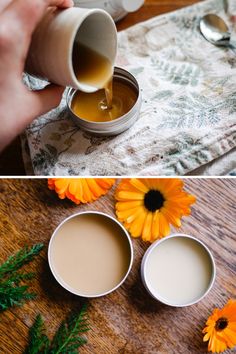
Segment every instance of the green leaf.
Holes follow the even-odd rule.
[[[81,335],[89,330],[89,327],[87,315],[87,307],[88,306],[84,305],[81,310],[79,314],[75,313],[70,314],[66,321],[62,322],[58,330],[53,339],[52,343],[50,347],[50,354],[63,354],[74,353],[74,350],[78,348],[87,342],[85,338],[81,337]]]
[[[33,299],[36,295],[32,293],[28,293],[28,286],[24,285],[25,286],[14,287],[9,286],[5,287],[0,285],[0,312],[4,311],[14,306],[20,306],[24,303],[22,302]]]
[[[173,96],[173,92],[170,90],[164,90],[157,92],[152,98],[152,100],[165,100]]]
[[[21,273],[20,270],[22,267],[30,262],[39,254],[43,247],[43,244],[37,244],[30,248],[25,247],[19,251],[14,255],[9,257],[4,263],[0,265],[0,312],[4,311],[14,306],[20,306],[26,301],[35,298],[36,295],[33,293],[29,293],[28,290],[29,286],[25,284],[23,286],[21,283],[32,279],[35,275],[34,273],[30,272]]]
[[[181,63],[177,65],[178,64],[173,64],[157,58],[152,58],[152,65],[154,69],[158,73],[158,77],[164,80],[172,83],[172,84],[184,86],[190,85],[191,86],[197,86],[199,81],[201,77],[201,70],[199,67],[194,64],[185,63],[183,64]]]
[[[43,320],[41,316],[42,315],[38,315],[32,327],[30,328],[29,333],[29,343],[27,348],[25,349],[24,354],[34,354],[43,353],[47,354],[49,345],[49,340],[46,334],[45,333],[45,328]]]
[[[39,314],[29,332],[29,342],[23,354],[78,354],[78,349],[87,342],[86,338],[82,337],[83,334],[89,330],[88,320],[87,313],[87,308],[85,304],[79,313],[71,313],[66,320],[62,321],[52,341],[50,342],[46,334],[46,330],[41,316]]]
[[[36,244],[30,248],[26,246],[15,254],[15,255],[11,256],[1,265],[0,266],[0,278],[1,278],[7,275],[12,272],[15,272],[22,267],[22,266],[27,264],[33,260],[35,256],[39,254],[43,247],[43,244]]]

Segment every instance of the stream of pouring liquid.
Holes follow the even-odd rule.
[[[123,80],[114,76],[112,88],[113,92],[112,107],[111,109],[107,109],[107,103],[105,97],[104,89],[99,90],[93,93],[87,93],[80,91],[76,91],[73,97],[71,104],[71,108],[75,115],[80,118],[84,119],[88,121],[99,122],[105,122],[112,121],[118,118],[123,116],[130,111],[135,104],[138,98],[138,94],[132,86]]]
[[[111,62],[105,57],[91,49],[83,45],[77,43],[74,48],[73,55],[73,63],[76,76],[81,83],[98,88],[97,92],[89,93],[83,92],[78,90],[75,94],[72,101],[71,107],[74,113],[81,118],[90,121],[103,122],[115,120],[128,112],[133,106],[137,99],[137,92],[128,84],[124,81],[113,76],[113,72],[114,70]]]
[[[75,73],[77,78],[81,83],[101,89],[105,89],[106,104],[101,105],[103,110],[108,110],[112,109],[113,95],[113,74],[114,70],[112,64],[109,59],[99,53],[88,47],[80,43],[75,42],[73,53],[73,65]]]
[[[113,76],[108,80],[107,84],[106,84],[104,89],[105,89],[106,102],[107,106],[106,109],[112,109],[113,101]]]

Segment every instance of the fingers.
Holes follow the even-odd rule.
[[[38,116],[42,115],[51,110],[59,105],[65,88],[56,85],[50,84],[52,85],[48,85],[45,89],[39,91],[29,92],[29,99],[27,107],[28,113],[27,121],[25,123],[26,126]]]
[[[3,11],[13,0],[1,0],[0,5],[0,15]]]
[[[12,0],[9,4],[5,9],[3,14],[9,23],[12,18],[26,33],[30,37],[33,32],[45,13],[46,9],[50,6],[60,7],[61,8],[65,8],[73,6],[73,0]],[[8,0],[2,0],[5,1],[10,1]]]
[[[12,62],[17,70],[18,66],[20,67],[19,71],[22,71],[22,67],[24,67],[24,62],[30,45],[32,34],[47,10],[48,6],[56,6],[63,7],[73,6],[73,2],[72,0],[0,0],[1,5],[3,1],[5,5],[8,4],[0,15],[0,41],[1,59],[3,55],[7,58],[8,62]]]
[[[74,1],[72,0],[64,0],[61,5],[53,5],[56,6],[63,8],[73,7],[74,5]],[[51,3],[50,6],[52,6]]]

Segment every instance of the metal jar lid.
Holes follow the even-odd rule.
[[[127,71],[121,68],[115,67],[114,72],[114,77],[125,82],[131,86],[137,93],[137,101],[128,113],[114,120],[106,122],[95,122],[86,120],[79,117],[71,110],[71,105],[74,95],[78,91],[72,88],[68,91],[67,98],[67,107],[71,117],[76,125],[80,127],[83,130],[92,134],[102,136],[110,136],[117,135],[123,132],[131,127],[135,122],[138,118],[140,113],[142,99],[141,94],[138,83],[134,76]]]

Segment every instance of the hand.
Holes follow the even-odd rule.
[[[38,91],[29,91],[22,82],[22,74],[24,70],[25,62],[31,41],[31,37],[38,24],[44,15],[49,6],[54,6],[64,8],[73,6],[73,0],[1,0],[0,5],[0,126],[0,151],[8,144],[34,119],[38,116],[43,114],[55,107],[60,103],[61,98],[64,88],[56,85],[48,85],[45,89]]]

